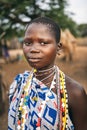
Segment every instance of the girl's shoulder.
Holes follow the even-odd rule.
[[[10,89],[12,89],[16,87],[20,84],[24,83],[29,75],[30,72],[28,71],[23,72],[25,73],[21,73],[17,75],[16,76],[13,81],[11,85],[10,84]]]
[[[17,75],[15,75],[17,76],[13,79],[17,81],[17,83],[21,82],[23,78],[27,78],[29,75],[29,71],[25,71],[24,73],[21,73]]]
[[[78,104],[78,102],[83,100],[83,101],[87,99],[87,97],[84,87],[78,82],[71,78],[67,76],[65,76],[66,85],[68,96],[69,103],[71,106],[74,105]]]
[[[72,78],[68,76],[63,72],[60,70],[60,74],[62,74],[59,76],[64,75],[63,77],[65,78],[66,90],[67,88],[68,95],[72,96],[76,96],[74,95],[78,96],[82,96],[79,94],[82,94],[84,90],[83,86],[78,82]]]
[[[78,95],[84,91],[85,91],[83,86],[81,85],[83,84],[81,84],[75,80],[70,77],[66,75],[65,78],[67,90],[70,91],[75,94]]]
[[[29,71],[25,71],[24,73],[21,73],[17,75],[16,76],[11,84],[9,88],[9,96],[10,102],[11,100],[14,95],[17,89],[19,92],[23,83],[24,84],[25,83],[27,78],[28,78],[29,74]]]
[[[69,112],[72,122],[73,122],[76,129],[82,129],[80,130],[85,129],[83,130],[87,129],[87,97],[84,87],[79,83],[71,78],[67,76],[65,76],[66,84],[67,91],[68,95],[68,102],[69,108]]]

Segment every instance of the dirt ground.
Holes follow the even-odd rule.
[[[84,88],[87,94],[87,57],[86,59],[87,53],[87,46],[78,46],[76,50],[76,54],[75,54],[73,62],[66,62],[62,61],[58,58],[56,58],[56,63],[62,71],[66,72],[64,73],[76,80],[80,83],[81,83]],[[8,84],[8,88],[9,90],[9,86],[13,80],[14,77],[19,73],[21,73],[25,71],[25,70],[29,70],[30,68],[27,63],[27,62],[23,60],[19,62],[5,64],[1,64],[1,66],[4,68],[2,68],[4,72],[4,77],[6,78],[4,78]],[[5,113],[1,116],[0,117],[0,130],[7,130],[7,120],[8,104],[8,99],[6,99],[7,103],[6,104],[6,109]]]

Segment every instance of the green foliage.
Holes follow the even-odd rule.
[[[87,37],[87,24],[80,24],[78,27],[78,28],[80,35],[80,36],[85,37]]]
[[[64,29],[68,27],[71,31],[73,33],[76,35],[76,30],[77,26],[75,22],[66,14],[65,9],[68,5],[67,0],[35,0],[0,0],[0,27],[1,25],[0,34],[3,34],[1,33],[6,32],[5,37],[7,37],[11,38],[15,35],[17,35],[19,37],[23,35],[24,33],[25,27],[27,23],[29,23],[30,20],[40,16],[47,16],[55,20],[59,24],[62,29]]]

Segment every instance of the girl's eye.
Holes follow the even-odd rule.
[[[40,42],[41,45],[46,45],[48,43],[46,42]]]
[[[32,42],[24,42],[24,45],[29,46],[31,43]]]

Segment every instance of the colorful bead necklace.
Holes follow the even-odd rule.
[[[60,72],[60,96],[61,96],[60,100],[61,106],[60,105],[61,115],[61,122],[62,120],[61,130],[63,130],[67,129],[68,119],[68,96],[65,83],[65,76],[63,72],[61,70]]]
[[[21,97],[21,98],[18,108],[18,115],[17,126],[17,130],[24,130],[24,126],[26,121],[27,115],[28,117],[27,113],[27,109],[26,109],[29,97],[29,95],[28,94],[31,86],[31,82],[33,75],[33,71],[31,71],[29,76],[28,81],[25,85],[22,92]]]
[[[59,122],[58,126],[58,130],[65,130],[67,128],[68,118],[68,104],[66,87],[65,82],[65,76],[63,72],[61,71],[58,70],[60,69],[56,69],[57,67],[55,66],[55,70],[57,70],[54,77],[53,81],[52,80],[51,86],[49,90],[46,94],[46,98],[45,101],[42,102],[41,106],[41,110],[39,114],[37,115],[39,116],[38,121],[36,125],[37,126],[36,130],[40,130],[41,128],[41,120],[43,115],[44,107],[45,109],[45,104],[50,100],[48,96],[49,96],[51,89],[55,87],[54,83],[55,84],[56,84],[57,89],[58,103],[58,124]],[[20,102],[18,108],[17,123],[17,130],[24,130],[26,120],[28,115],[27,114],[27,105],[29,97],[29,93],[30,89],[33,76],[33,72],[34,73],[36,72],[35,68],[30,74],[26,84],[25,85],[22,92]],[[55,83],[54,81],[55,81],[54,79],[57,79]]]

